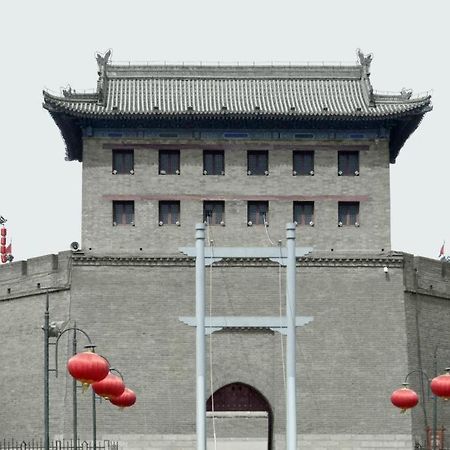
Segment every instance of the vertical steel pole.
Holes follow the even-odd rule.
[[[93,450],[96,450],[97,446],[96,445],[97,434],[96,423],[96,395],[93,389],[92,390],[92,408],[93,428]]]
[[[76,380],[77,379],[73,378],[73,432],[73,442],[74,440],[73,449],[77,450],[77,413],[77,389]],[[77,340],[76,325],[76,321],[74,324],[73,336],[72,347],[72,355],[75,355],[77,352]]]
[[[287,401],[286,410],[287,414],[286,419],[286,434],[287,450],[297,450],[297,429],[296,406],[296,299],[295,286],[296,282],[295,223],[288,223],[286,226],[287,248],[287,268],[286,301],[287,336],[286,355],[287,366],[286,371]]]
[[[206,390],[205,381],[205,287],[205,224],[197,224],[196,227],[196,326],[196,395],[197,399],[196,406],[196,421],[197,443],[197,450],[206,450],[206,403],[205,394]]]
[[[437,450],[437,444],[436,440],[437,430],[437,397],[433,392],[433,450]],[[437,352],[438,346],[436,346],[434,350],[433,360],[434,376],[435,378],[437,375]]]
[[[46,305],[44,317],[44,449],[49,450],[49,293],[47,289],[46,294]]]

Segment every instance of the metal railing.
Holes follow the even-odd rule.
[[[109,440],[97,441],[95,447],[93,441],[84,441],[78,440],[75,446],[73,440],[55,440],[50,442],[49,450],[94,450],[94,448],[97,450],[119,450],[119,446],[118,442]],[[0,443],[0,450],[45,450],[44,440],[18,441],[13,439],[9,440],[3,439]]]

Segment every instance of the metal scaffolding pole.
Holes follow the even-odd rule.
[[[196,421],[197,443],[197,450],[206,450],[206,401],[205,394],[206,390],[205,381],[205,288],[205,224],[197,224],[196,227],[196,396],[197,400],[196,405]]]
[[[287,337],[286,354],[286,361],[287,365],[286,370],[287,402],[286,409],[286,450],[297,450],[297,429],[296,406],[296,295],[295,291],[296,283],[296,272],[295,223],[289,223],[286,225],[287,251],[287,257],[286,300]]]

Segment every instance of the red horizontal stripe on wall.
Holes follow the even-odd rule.
[[[218,200],[227,201],[250,201],[254,200],[277,201],[331,201],[335,202],[342,201],[364,202],[370,200],[370,197],[366,195],[353,196],[331,195],[316,195],[312,196],[292,195],[216,195],[212,194],[208,195],[182,194],[163,194],[141,195],[124,195],[118,194],[116,195],[103,195],[102,198],[109,201],[116,200],[143,201],[162,201],[169,200],[192,201]]]

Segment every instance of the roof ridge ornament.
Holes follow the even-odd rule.
[[[99,78],[97,82],[97,86],[98,102],[99,105],[104,105],[104,101],[106,97],[105,93],[106,89],[106,83],[107,79],[106,72],[106,67],[112,54],[112,50],[108,49],[103,55],[97,51],[96,58],[98,66],[98,74]]]
[[[404,100],[408,100],[411,98],[413,91],[414,90],[403,87],[401,90],[400,94],[402,99]]]
[[[357,55],[359,59],[359,61],[364,71],[364,73],[368,78],[370,75],[370,66],[373,59],[373,54],[371,53],[365,55],[358,47],[357,51]]]
[[[112,49],[108,49],[104,54],[104,55],[98,52],[96,54],[96,58],[99,70],[99,76],[102,71],[103,71],[108,63],[112,53]]]

